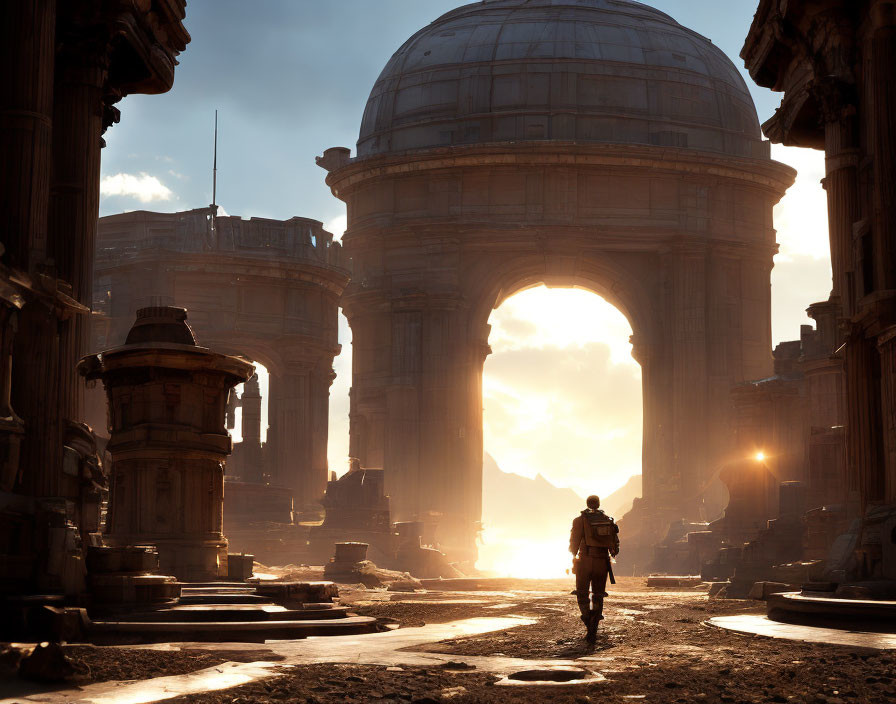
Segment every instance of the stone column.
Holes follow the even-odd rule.
[[[876,316],[876,325],[880,331],[877,335],[877,349],[880,355],[880,424],[868,429],[873,433],[882,435],[884,501],[896,503],[896,358],[896,341],[896,227],[896,123],[896,95],[893,90],[893,72],[896,65],[896,3],[892,0],[876,0],[872,5],[870,14],[872,25],[870,45],[870,64],[866,79],[870,87],[867,107],[871,138],[874,175],[872,232],[874,237],[877,291],[884,292]]]
[[[4,68],[4,85],[0,97],[0,241],[6,249],[3,261],[11,266],[28,272],[34,264],[42,264],[46,247],[47,203],[50,182],[55,44],[56,0],[17,0],[0,3],[0,63]]]
[[[11,402],[11,390],[13,366],[13,340],[17,325],[18,310],[22,303],[21,298],[11,290],[3,290],[0,294],[0,492],[12,491],[18,480],[20,447],[24,431],[24,423],[16,413]],[[0,279],[0,286],[5,289],[9,287]]]
[[[468,411],[471,391],[470,377],[474,372],[472,362],[478,346],[470,343],[466,311],[459,296],[450,295],[430,295],[427,299],[422,328],[422,355],[419,393],[420,403],[419,503],[417,511],[422,519],[436,526],[436,535],[443,548],[462,559],[469,559],[475,555],[475,526],[482,516],[473,514],[468,495],[482,488],[481,457],[476,434],[470,431]]]
[[[434,490],[430,476],[431,467],[424,468],[422,431],[424,407],[423,386],[424,353],[423,330],[426,303],[422,295],[393,299],[390,320],[390,345],[385,367],[388,381],[384,426],[385,441],[383,455],[383,466],[385,470],[386,494],[390,496],[394,521],[425,520],[421,512],[421,492]]]
[[[879,352],[874,341],[866,338],[863,330],[855,324],[845,347],[845,366],[847,397],[848,463],[851,470],[850,488],[856,487],[861,497],[863,511],[868,504],[884,500],[886,489],[883,468],[883,448],[880,382],[875,373],[875,367],[879,362]]]
[[[244,481],[257,482],[264,482],[264,472],[261,442],[261,406],[262,402],[257,375],[253,375],[251,379],[246,382],[240,401],[240,405],[242,409],[241,422],[241,473]]]
[[[889,504],[896,504],[896,326],[890,328],[878,338],[878,348],[880,353],[881,373],[881,416],[883,421],[885,478],[884,497]]]
[[[858,146],[855,87],[838,78],[824,78],[814,80],[811,89],[820,108],[825,127],[826,176],[823,182],[827,197],[832,268],[832,295],[842,300],[845,314],[849,315],[855,308],[855,293],[853,283],[853,226],[859,218],[858,179],[858,165],[860,156]]]
[[[662,491],[662,486],[658,481],[660,477],[666,476],[671,455],[666,449],[668,437],[666,430],[668,422],[672,419],[664,417],[663,409],[668,407],[667,397],[668,387],[657,383],[663,373],[657,368],[660,363],[655,345],[642,340],[639,336],[633,335],[631,340],[632,344],[632,356],[641,366],[643,410],[642,455],[642,498],[652,504],[658,501]]]
[[[42,271],[46,256],[47,215],[52,155],[52,127],[56,13],[56,0],[23,0],[0,4],[0,64],[5,67],[4,88],[0,96],[0,240],[5,250],[3,257],[5,264],[28,273]],[[31,299],[19,315],[19,330],[12,353],[16,363],[11,392],[13,405],[22,417],[27,431],[22,441],[20,462],[24,472],[22,479],[25,493],[38,496],[54,495],[55,488],[38,476],[39,472],[56,473],[61,466],[61,429],[57,419],[47,408],[47,401],[54,405],[57,378],[54,352],[56,327],[52,303]],[[44,278],[39,276],[38,285],[43,289]]]
[[[57,62],[54,113],[53,174],[51,186],[48,229],[48,255],[55,261],[59,277],[70,284],[72,298],[89,309],[92,303],[94,249],[99,207],[100,163],[105,110],[104,92],[108,71],[108,40],[102,37],[93,44],[61,36]],[[83,405],[83,388],[75,371],[78,360],[88,351],[89,318],[85,315],[73,315],[59,326],[60,382],[57,409],[64,419],[80,419]]]
[[[286,363],[271,369],[270,383],[272,391],[269,409],[275,436],[272,451],[271,473],[275,482],[292,489],[297,509],[312,507],[319,502],[325,492],[327,479],[326,434],[322,428],[326,425],[330,376],[323,382],[317,364],[306,361]]]
[[[255,445],[261,443],[261,406],[262,400],[257,373],[245,385],[244,390],[240,398],[240,404],[242,409],[241,420],[241,433],[243,442]]]
[[[896,290],[896,157],[896,93],[893,89],[893,72],[896,65],[896,3],[892,0],[874,0],[870,12],[872,26],[870,42],[870,61],[866,61],[868,90],[866,106],[874,168],[873,195],[873,233],[875,248],[877,290],[888,291],[891,301]]]
[[[706,472],[706,454],[703,450],[707,407],[706,290],[706,250],[700,245],[682,245],[673,250],[671,275],[672,287],[669,314],[672,328],[676,331],[672,343],[672,434],[673,467],[671,476],[678,479],[677,497],[682,514],[695,519],[696,499]]]

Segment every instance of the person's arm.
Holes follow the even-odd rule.
[[[582,517],[578,517],[573,520],[570,536],[569,550],[573,556],[577,556],[582,539],[583,541]]]
[[[611,553],[614,557],[618,554],[620,549],[619,530],[618,526],[614,522],[614,527],[615,531],[614,536],[614,547]]]

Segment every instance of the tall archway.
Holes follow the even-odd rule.
[[[738,72],[720,50],[666,15],[637,2],[589,0],[559,6],[551,0],[498,0],[459,7],[417,33],[393,57],[374,87],[362,124],[356,159],[345,149],[328,150],[320,160],[334,194],[348,204],[348,228],[342,240],[354,271],[341,301],[354,333],[351,451],[367,465],[384,467],[396,517],[435,523],[443,546],[471,558],[481,507],[482,426],[481,374],[488,347],[488,315],[495,305],[517,290],[531,285],[581,286],[599,293],[625,313],[634,329],[634,354],[644,369],[644,504],[658,520],[701,517],[704,482],[732,450],[730,387],[771,373],[770,276],[776,246],[771,211],[795,177],[792,169],[771,161],[749,93]]]
[[[619,517],[627,511],[633,496],[639,496],[642,453],[642,408],[641,367],[631,356],[631,325],[619,310],[591,291],[562,288],[533,287],[511,297],[491,314],[489,343],[492,351],[485,363],[483,375],[483,418],[484,438],[482,534],[479,545],[477,568],[502,576],[531,577],[561,577],[569,567],[567,548],[570,521],[584,506],[584,497],[598,493],[610,515]]]

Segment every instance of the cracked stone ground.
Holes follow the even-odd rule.
[[[324,704],[349,701],[414,703],[517,702],[784,702],[834,704],[839,702],[888,703],[896,702],[896,660],[893,652],[747,636],[708,626],[706,620],[714,616],[764,613],[764,603],[711,599],[702,591],[661,591],[644,588],[643,580],[621,579],[607,603],[606,616],[595,647],[587,646],[569,582],[531,583],[532,591],[404,594],[346,589],[342,597],[359,613],[410,629],[474,618],[500,619],[501,629],[389,651],[375,666],[343,652],[339,664],[301,660],[305,641],[250,646],[195,644],[175,646],[178,650],[72,647],[72,655],[90,670],[89,680],[131,680],[186,673],[230,662],[268,661],[274,675],[231,688],[164,699],[173,704],[247,704],[285,702]],[[512,658],[532,662],[537,668],[556,663],[587,669],[595,679],[579,684],[502,686],[498,682]]]

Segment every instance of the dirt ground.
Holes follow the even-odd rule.
[[[596,646],[586,645],[570,582],[527,583],[527,589],[500,593],[395,593],[349,589],[342,596],[358,614],[374,616],[399,627],[412,627],[476,617],[525,616],[537,621],[532,625],[428,644],[416,650],[459,656],[502,656],[527,659],[574,660],[603,679],[578,684],[501,686],[493,672],[453,665],[384,667],[359,664],[321,664],[284,667],[278,676],[225,690],[164,700],[173,704],[252,704],[290,702],[325,704],[350,701],[412,704],[549,701],[553,704],[596,702],[698,702],[832,704],[847,702],[891,704],[896,701],[896,654],[890,652],[746,636],[708,626],[705,621],[713,616],[765,612],[763,603],[708,598],[703,590],[660,591],[645,588],[643,580],[627,578],[612,589]],[[187,672],[227,661],[278,660],[257,650],[241,653],[237,644],[226,644],[216,651],[157,652],[146,650],[77,646],[71,653],[88,666],[96,679],[132,679]]]

